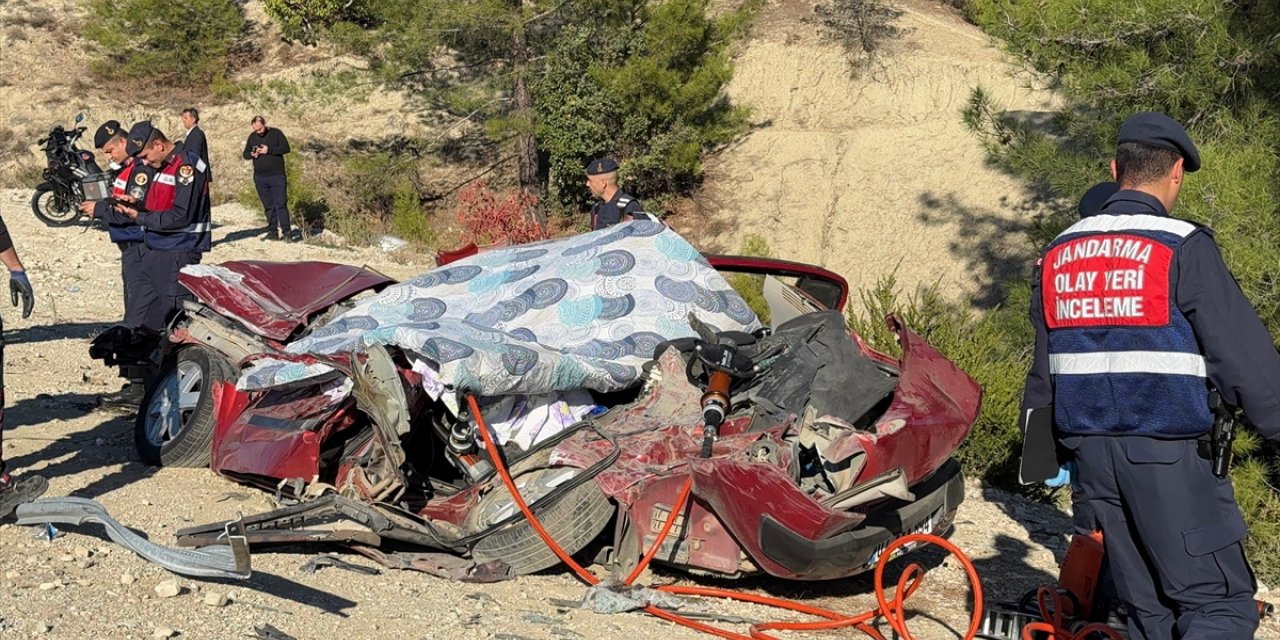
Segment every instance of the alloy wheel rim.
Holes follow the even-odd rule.
[[[182,362],[163,379],[147,407],[146,436],[151,444],[159,446],[176,438],[187,425],[198,404],[203,387],[203,372],[198,364],[191,362]]]

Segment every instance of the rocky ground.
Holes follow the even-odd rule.
[[[9,522],[0,525],[0,637],[101,638],[221,638],[256,637],[254,629],[269,625],[299,639],[351,637],[558,639],[590,638],[683,639],[703,636],[639,614],[600,616],[553,603],[582,598],[584,586],[562,570],[493,585],[455,584],[420,573],[388,571],[372,576],[330,567],[309,575],[299,567],[325,549],[260,550],[254,557],[254,576],[246,581],[193,580],[172,574],[111,543],[100,525],[68,526],[52,541],[32,537],[38,531]],[[112,372],[87,357],[87,342],[121,314],[117,253],[101,231],[44,227],[30,214],[27,191],[0,191],[0,210],[29,269],[38,297],[35,313],[27,321],[5,306],[7,421],[3,455],[17,468],[50,477],[50,496],[70,495],[96,499],[116,518],[160,544],[173,545],[175,529],[272,508],[268,495],[224,480],[203,469],[159,469],[140,463],[132,447],[132,417],[96,408],[97,395],[119,388]],[[1056,558],[1064,549],[1065,515],[1052,507],[1034,504],[971,482],[951,539],[971,556],[982,575],[988,602],[1006,601],[1055,575]],[[254,235],[261,223],[256,214],[230,204],[215,209],[215,247],[205,262],[235,259],[325,260],[367,264],[400,279],[430,268],[429,257],[388,254],[376,248],[358,250],[265,242]],[[955,562],[930,552],[917,557],[930,569],[924,586],[910,603],[917,637],[929,639],[955,638],[967,611],[963,574]],[[735,585],[750,592],[783,596],[842,611],[859,612],[875,606],[869,577],[819,584],[753,579]],[[771,611],[727,602],[708,609],[752,620],[770,619]],[[710,583],[659,570],[654,582]],[[1280,638],[1280,629],[1270,623],[1260,637]],[[350,562],[374,567],[368,560],[347,553]]]

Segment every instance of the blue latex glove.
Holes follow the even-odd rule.
[[[1047,487],[1058,488],[1070,484],[1077,473],[1076,463],[1073,460],[1061,466],[1058,475],[1054,478],[1044,481]]]
[[[12,302],[13,306],[18,306],[20,296],[22,301],[22,318],[28,318],[31,314],[34,304],[34,293],[29,279],[24,271],[10,271],[10,287]]]

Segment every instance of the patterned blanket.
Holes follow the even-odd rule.
[[[655,346],[666,340],[695,335],[686,318],[690,312],[716,330],[755,331],[761,324],[745,302],[687,241],[663,224],[651,221],[636,221],[568,238],[490,250],[449,264],[382,291],[287,347],[288,353],[323,355],[357,352],[374,343],[391,345],[429,360],[447,389],[484,396],[544,393],[585,389],[608,392],[638,384],[642,365],[653,358]],[[330,372],[328,366],[266,358],[248,369],[237,383],[241,389],[260,389],[288,384]]]

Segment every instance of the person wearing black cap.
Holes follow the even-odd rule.
[[[258,115],[250,120],[253,131],[249,134],[242,157],[253,162],[255,186],[267,218],[267,239],[295,242],[301,239],[291,229],[291,223],[287,206],[287,183],[284,156],[291,151],[287,137],[279,129],[266,126],[264,116]]]
[[[1228,479],[1213,474],[1211,391],[1242,412],[1263,437],[1280,443],[1280,357],[1272,337],[1230,273],[1208,228],[1170,216],[1187,175],[1201,168],[1200,154],[1181,124],[1160,113],[1138,113],[1123,122],[1111,170],[1120,188],[1094,214],[1085,216],[1052,241],[1036,266],[1029,315],[1036,332],[1034,359],[1027,376],[1022,406],[1024,436],[1047,414],[1062,452],[1079,474],[1072,483],[1095,528],[1102,531],[1108,568],[1128,612],[1129,637],[1135,640],[1184,638],[1251,639],[1260,621],[1254,599],[1256,584],[1244,552],[1245,525]]]
[[[623,221],[625,215],[634,218],[642,214],[643,207],[640,201],[620,190],[618,183],[618,173],[619,167],[615,161],[607,158],[592,160],[586,167],[587,180],[586,185],[593,196],[600,199],[591,209],[591,230],[603,229]]]
[[[131,331],[144,326],[146,318],[147,303],[153,296],[138,294],[149,286],[144,280],[144,230],[131,218],[115,211],[107,200],[82,203],[81,211],[106,223],[110,240],[120,248],[124,309],[120,326]],[[95,146],[105,153],[115,173],[112,186],[112,196],[116,198],[126,196],[142,202],[154,180],[155,170],[143,163],[137,162],[126,152],[126,132],[118,121],[110,120],[100,126],[94,136]],[[100,399],[103,406],[134,407],[141,401],[144,391],[140,372],[134,367],[122,367],[122,376],[130,382],[119,391],[105,395]]]
[[[144,328],[161,333],[183,300],[192,296],[178,281],[178,273],[183,267],[201,262],[202,254],[211,248],[211,208],[207,178],[207,166],[196,153],[178,147],[148,121],[134,123],[127,136],[126,151],[136,162],[145,164],[156,170],[153,183],[143,199],[124,197],[139,202],[131,205],[117,204],[114,210],[133,219],[144,231],[143,276],[139,294]]]

